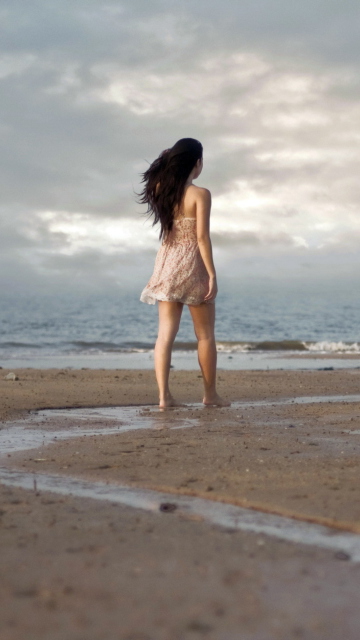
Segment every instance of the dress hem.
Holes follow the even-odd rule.
[[[210,300],[212,301],[207,302],[203,300],[199,302],[200,301],[189,301],[189,299],[179,299],[169,298],[164,296],[160,296],[156,297],[155,295],[150,295],[146,293],[143,293],[140,298],[140,301],[147,304],[153,305],[157,304],[155,303],[161,301],[175,302],[179,302],[183,304],[194,306],[199,306],[202,304],[207,303],[205,304],[215,303],[215,300]]]

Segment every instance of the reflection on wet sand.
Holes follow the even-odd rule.
[[[44,474],[36,475],[32,473],[0,469],[0,481],[7,486],[14,486],[38,492],[46,491],[58,494],[109,501],[138,509],[162,513],[175,512],[178,517],[187,517],[229,529],[246,531],[275,537],[282,540],[304,545],[313,545],[342,554],[341,559],[346,559],[356,563],[360,563],[360,536],[352,533],[341,532],[322,526],[262,512],[200,498],[168,494],[150,490],[127,487],[100,482],[93,482],[66,477]]]

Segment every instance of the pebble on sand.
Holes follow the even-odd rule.
[[[10,372],[3,378],[6,380],[10,380],[15,381],[19,380],[19,378],[14,372]]]

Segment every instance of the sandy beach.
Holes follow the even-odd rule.
[[[208,524],[200,516],[180,517],[174,513],[149,512],[95,500],[1,485],[1,554],[1,639],[10,640],[21,638],[119,639],[123,640],[215,638],[263,640],[296,638],[357,639],[360,633],[360,618],[356,604],[360,585],[360,564],[351,562],[346,554],[277,539],[267,535],[231,530]],[[196,496],[212,502],[237,505],[265,514],[283,515],[295,522],[329,526],[335,534],[342,531],[360,534],[360,456],[360,369],[330,371],[219,371],[219,392],[234,403],[229,409],[202,408],[200,372],[173,371],[172,382],[177,399],[188,406],[159,413],[153,371],[16,369],[18,381],[4,381],[9,370],[0,370],[0,426],[4,433],[27,423],[35,410],[65,408],[138,406],[136,415],[146,425],[137,430],[105,434],[110,421],[99,414],[96,435],[76,436],[29,449],[1,455],[1,468],[31,473],[34,478],[46,474],[171,493],[175,507],[178,496]],[[45,436],[64,427],[64,413],[54,418],[47,417],[38,427]],[[76,420],[68,427],[76,431]]]

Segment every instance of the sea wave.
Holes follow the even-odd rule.
[[[286,340],[275,341],[269,340],[270,341],[252,342],[237,342],[223,341],[217,342],[217,349],[219,352],[232,353],[239,353],[276,351],[280,352],[284,351],[293,352],[342,353],[347,354],[360,353],[360,344],[356,342],[350,343],[339,341],[316,341]]]
[[[271,340],[256,342],[218,342],[217,345],[218,351],[233,353],[236,352],[242,352],[246,353],[250,352],[277,351],[306,351],[307,347],[303,341],[295,340],[281,340],[279,341]]]
[[[154,343],[136,341],[116,343],[110,342],[96,342],[76,341],[71,343],[73,351],[78,350],[84,352],[98,353],[103,352],[107,353],[146,352],[154,351]],[[185,342],[175,341],[173,349],[176,351],[195,351],[197,348],[197,343],[194,341]]]
[[[138,341],[128,342],[121,342],[117,343],[113,342],[97,341],[72,341],[69,346],[72,352],[76,352],[107,353],[137,352],[144,352],[152,350],[154,346],[152,343]]]
[[[57,342],[38,344],[22,342],[0,342],[0,357],[8,357],[31,356],[36,354],[51,355],[61,354],[74,356],[79,355],[95,355],[125,353],[151,353],[154,348],[154,342],[140,341],[130,341],[118,342],[77,340],[70,342]],[[317,341],[287,340],[244,341],[230,341],[218,340],[216,349],[221,353],[255,353],[272,352],[336,354],[360,354],[360,342],[333,341],[329,340]],[[196,351],[198,344],[194,341],[175,341],[174,346],[174,351],[187,353]]]

